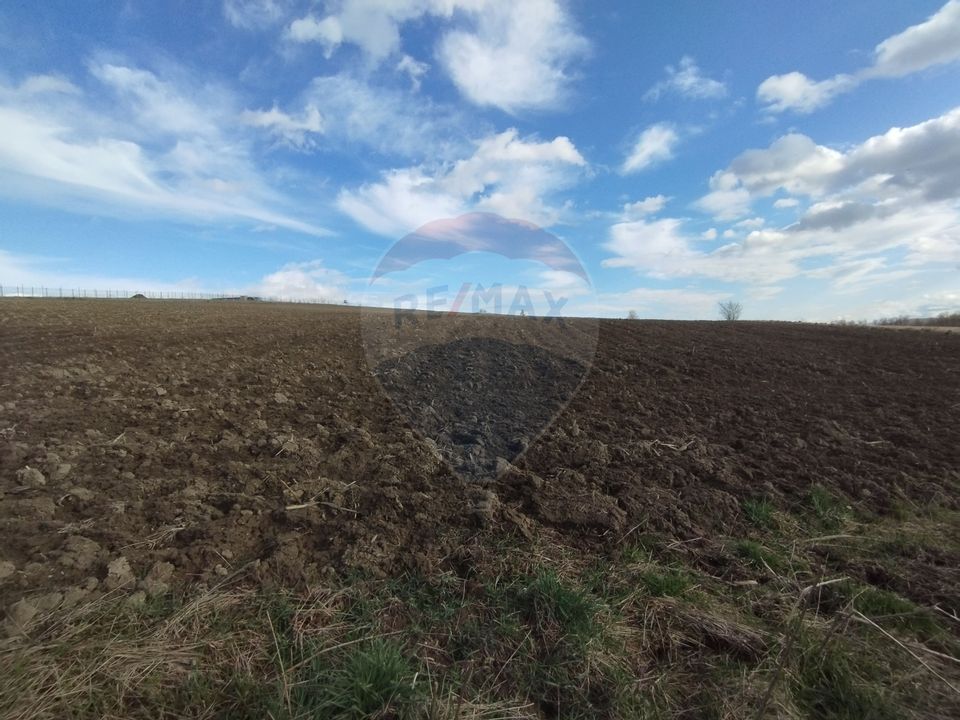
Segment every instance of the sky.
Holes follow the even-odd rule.
[[[51,0],[0,4],[0,284],[74,288],[225,292],[389,306],[399,296],[432,296],[435,309],[450,307],[464,283],[530,288],[564,299],[563,313],[609,317],[716,318],[719,301],[741,301],[744,319],[829,321],[960,311],[960,0],[784,0],[629,2],[569,0],[167,0],[163,2]],[[430,261],[373,283],[374,269],[398,241],[430,222],[476,216],[485,213],[539,227],[568,246],[586,273],[571,273],[528,260],[482,251]]]

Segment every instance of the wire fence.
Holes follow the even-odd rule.
[[[174,290],[157,291],[153,290],[136,290],[71,288],[18,285],[0,285],[0,298],[50,298],[73,299],[130,299],[135,298],[165,300],[235,300],[250,301],[319,304],[341,304],[328,298],[303,298],[279,296],[258,296],[224,293],[208,293]],[[344,299],[343,304],[349,304]]]

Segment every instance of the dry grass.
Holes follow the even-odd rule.
[[[532,543],[483,534],[462,548],[470,568],[467,578],[451,572],[389,579],[353,578],[296,594],[268,593],[247,584],[241,572],[211,590],[151,600],[137,608],[115,592],[72,611],[41,617],[27,636],[0,645],[0,716],[6,718],[119,717],[355,718],[371,716],[441,720],[521,720],[529,718],[665,718],[685,716],[731,719],[766,717],[911,718],[960,716],[960,662],[951,654],[960,625],[950,611],[924,609],[924,625],[902,616],[906,601],[815,568],[810,549],[827,542],[785,516],[751,541],[771,556],[748,552],[733,538],[678,542],[635,534],[604,557],[563,546],[547,536]],[[857,546],[907,553],[930,537],[916,526],[919,520],[892,534],[878,524],[874,536],[843,535]]]

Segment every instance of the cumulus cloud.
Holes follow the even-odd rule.
[[[585,53],[588,47],[586,40],[578,34],[565,10],[556,0],[527,0],[518,2],[484,4],[484,10],[476,14],[476,27],[471,30],[453,30],[442,38],[437,52],[451,78],[466,98],[479,105],[495,106],[512,113],[529,109],[553,108],[563,101],[571,78],[568,68],[571,62]]]
[[[841,152],[818,144],[799,133],[786,135],[764,149],[746,151],[711,178],[711,191],[695,205],[722,220],[734,220],[749,214],[753,199],[785,192],[806,198],[810,204],[797,221],[783,228],[766,227],[762,217],[747,217],[721,233],[728,243],[716,249],[703,249],[701,242],[716,239],[716,231],[693,235],[685,218],[627,218],[613,225],[605,247],[613,255],[604,262],[608,267],[627,267],[654,278],[702,277],[764,286],[802,276],[829,280],[835,288],[859,289],[888,280],[899,280],[924,269],[955,268],[960,261],[960,108],[908,128],[894,128]],[[800,203],[795,197],[777,199],[776,207],[794,207]],[[846,273],[830,274],[823,266],[847,267]]]
[[[791,110],[801,113],[809,113],[827,104],[837,95],[855,87],[858,81],[853,76],[842,74],[827,80],[816,82],[799,72],[791,72],[781,75],[775,75],[767,78],[759,86],[757,92],[757,100],[765,105],[764,110],[776,113]]]
[[[650,196],[635,202],[625,204],[623,208],[623,214],[625,218],[635,218],[655,214],[664,208],[670,198],[661,194],[654,196]]]
[[[956,61],[960,56],[960,0],[950,0],[936,13],[924,22],[910,27],[898,34],[886,39],[876,46],[874,66],[864,72],[864,76],[898,77],[913,73],[935,65]]]
[[[752,198],[748,190],[740,186],[740,182],[735,174],[727,171],[718,171],[709,180],[710,192],[695,203],[696,207],[712,215],[718,220],[725,221],[737,218],[745,214],[749,211]]]
[[[686,232],[686,221],[679,218],[665,218],[651,221],[645,220],[618,223],[611,226],[609,239],[603,247],[614,255],[603,262],[604,266],[631,268],[648,277],[662,279],[704,277],[732,282],[746,282],[764,284],[794,276],[800,271],[796,260],[785,253],[772,251],[769,241],[763,238],[748,239],[739,244],[730,243],[710,251],[698,247],[701,239]]]
[[[635,173],[672,158],[674,149],[680,140],[679,134],[671,123],[658,123],[647,128],[639,134],[621,168],[621,172],[625,174]]]
[[[548,141],[521,138],[514,129],[480,139],[471,156],[436,168],[416,166],[384,172],[379,182],[367,184],[353,190],[342,190],[338,197],[339,208],[360,224],[377,233],[396,237],[437,218],[457,216],[470,210],[486,210],[506,217],[523,219],[541,225],[548,225],[559,219],[561,209],[547,203],[551,194],[570,185],[587,163],[570,140],[561,136]]]
[[[799,205],[799,202],[796,198],[788,197],[786,198],[780,198],[774,201],[773,206],[778,209],[784,209],[791,208],[795,207]]]
[[[736,158],[726,170],[719,171],[711,180],[711,192],[698,202],[700,208],[728,218],[746,214],[753,198],[767,196],[779,191],[816,198],[842,191],[855,197],[868,198],[876,202],[894,200],[905,204],[919,201],[932,202],[960,197],[960,107],[940,116],[906,128],[893,128],[843,152],[820,145],[805,135],[793,133],[780,138],[765,149],[748,150]],[[722,202],[731,195],[736,201]]]
[[[0,88],[0,184],[3,193],[70,208],[95,208],[101,212],[147,211],[205,222],[232,219],[244,219],[313,234],[326,234],[322,228],[295,218],[282,209],[286,202],[262,177],[242,136],[235,133],[237,112],[228,92],[210,86],[202,106],[191,99],[201,93],[143,69],[118,64],[93,62],[89,67],[91,77],[113,96],[107,110],[87,96],[59,85],[54,93],[48,81],[40,93],[35,82],[19,88]]]
[[[380,60],[395,52],[400,46],[400,26],[404,23],[427,14],[449,15],[450,8],[438,0],[398,0],[388,3],[379,3],[366,0],[343,0],[335,5],[337,10],[321,17],[311,14],[295,20],[288,27],[288,38],[301,43],[320,42],[330,54],[344,43],[352,43],[358,46],[373,59]]]
[[[323,119],[318,109],[313,105],[308,105],[298,118],[279,110],[275,104],[270,110],[246,110],[241,115],[241,120],[245,123],[254,127],[263,128],[279,140],[293,148],[300,149],[311,149],[315,144],[310,135],[322,133],[323,129]]]
[[[399,0],[389,3],[372,3],[367,0],[341,0],[336,11],[322,17],[309,14],[290,23],[286,35],[292,42],[319,42],[328,56],[346,42],[358,46],[372,62],[378,63],[398,52],[401,46],[401,26],[428,15],[450,24],[441,34],[436,51],[441,64],[462,95],[475,104],[493,106],[509,112],[556,107],[563,99],[571,79],[569,65],[588,51],[588,43],[578,32],[564,7],[556,0],[527,0],[521,3],[498,2],[493,0]],[[406,71],[419,68],[408,64]]]
[[[726,96],[728,91],[725,83],[703,75],[701,70],[691,56],[684,56],[676,67],[668,65],[665,69],[667,77],[654,85],[644,94],[644,99],[654,101],[666,94],[676,94],[687,99],[718,99]]]
[[[302,43],[317,42],[324,46],[325,55],[329,58],[336,49],[344,40],[343,28],[339,19],[331,15],[320,20],[311,15],[292,21],[287,34],[291,40]],[[374,57],[381,55],[379,49]],[[391,49],[395,43],[391,42]]]
[[[348,294],[350,278],[338,271],[326,267],[321,260],[303,262],[289,263],[278,270],[267,275],[258,283],[249,290],[251,294],[285,300],[303,300],[333,302],[341,302]]]
[[[763,286],[810,274],[806,267],[812,261],[834,263],[883,257],[888,252],[905,253],[904,269],[919,268],[935,263],[954,263],[960,260],[960,217],[954,209],[943,207],[927,207],[920,212],[900,211],[885,217],[874,215],[862,219],[856,226],[831,227],[827,224],[817,227],[798,225],[783,229],[754,230],[738,241],[734,232],[723,233],[731,242],[710,251],[698,247],[702,239],[685,231],[686,220],[678,218],[617,223],[611,227],[609,239],[604,246],[613,255],[602,263],[608,267],[630,268],[646,276],[659,279],[676,278],[706,278],[730,282],[743,282]]]
[[[789,111],[809,113],[827,104],[836,96],[852,89],[862,82],[872,78],[902,77],[930,67],[960,60],[960,0],[950,0],[928,19],[884,40],[875,47],[873,64],[852,75],[840,74],[824,81],[816,81],[797,71],[768,77],[758,87],[757,98],[766,111],[773,113]]]

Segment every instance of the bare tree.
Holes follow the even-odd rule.
[[[637,320],[638,318],[638,314],[635,310],[632,310],[628,311],[627,319],[632,320]]]
[[[738,321],[741,315],[743,308],[741,303],[733,300],[719,302],[719,310],[721,318],[726,321]]]

